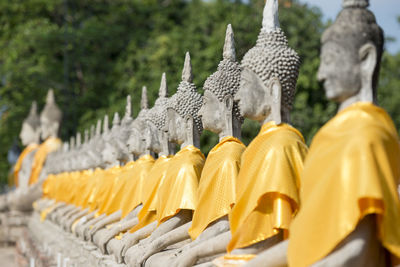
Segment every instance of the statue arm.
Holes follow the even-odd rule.
[[[70,217],[65,225],[65,229],[68,231],[71,231],[72,224],[77,220],[80,218],[81,218],[87,214],[88,214],[89,211],[87,207],[86,209],[84,209]]]
[[[73,208],[72,208],[66,213],[65,214],[63,217],[65,217],[62,219],[66,220],[70,219],[69,218],[77,213],[79,213],[81,210],[82,209],[78,206],[73,206]]]
[[[139,222],[138,218],[132,218],[134,219],[124,221],[124,222],[121,221],[120,223],[116,224],[105,232],[104,232],[100,238],[100,240],[98,243],[98,245],[102,253],[106,253],[106,246],[109,241],[114,237],[120,233],[123,232],[127,231],[133,227]]]
[[[192,247],[204,241],[206,241],[214,237],[231,230],[230,229],[229,222],[227,216],[224,216],[211,224],[192,242],[187,245],[187,246]]]
[[[93,219],[97,211],[98,210],[95,210],[86,215],[81,218],[76,227],[75,235],[78,237],[83,237],[83,234],[87,223]]]
[[[143,206],[141,203],[140,205],[139,205],[129,213],[128,214],[125,218],[124,216],[124,219],[129,220],[134,218],[137,217],[138,213],[139,213]]]
[[[149,238],[146,238],[146,240],[143,240],[143,245],[144,245],[153,241],[165,234],[184,224],[185,224],[190,221],[191,221],[192,215],[192,211],[190,210],[181,210],[179,213],[166,221],[160,224],[154,231]]]
[[[118,227],[115,226],[119,232],[123,232],[127,231],[133,227],[138,224],[139,221],[137,217],[133,218],[129,220],[126,220],[122,222],[118,225]]]
[[[119,210],[115,212],[107,216],[106,216],[95,224],[93,228],[90,231],[90,235],[92,236],[100,229],[104,228],[106,225],[119,221],[121,218],[122,213],[121,210]]]
[[[243,266],[246,267],[255,267],[259,266],[272,267],[286,267],[288,264],[287,260],[287,256],[288,240],[286,240],[266,250],[258,255],[252,260]]]
[[[185,267],[193,266],[198,260],[202,258],[206,258],[221,254],[226,252],[226,247],[231,239],[231,235],[230,230],[213,238],[207,241],[203,242],[192,248],[183,252],[180,256],[176,258],[174,266]]]
[[[126,263],[130,266],[140,266],[151,256],[161,251],[169,246],[173,245],[182,241],[190,238],[188,231],[191,225],[191,222],[189,222],[180,226],[168,232],[156,239],[151,242],[143,242],[144,240],[138,244],[134,247],[127,251],[125,258]]]
[[[168,247],[169,246],[190,238],[188,231],[191,225],[191,222],[189,222],[176,228],[172,230],[161,236],[152,242],[151,241],[151,246],[150,250],[152,251],[151,255],[160,251]]]
[[[121,254],[123,256],[125,256],[126,251],[131,247],[137,244],[139,241],[144,239],[150,236],[152,232],[156,229],[157,225],[157,221],[155,221],[151,223],[133,233],[129,233],[124,235],[122,239],[123,241],[122,251],[116,253],[116,255],[118,259],[118,254]]]
[[[89,234],[92,227],[99,221],[103,219],[106,215],[104,213],[96,217],[95,217],[90,220],[83,225],[82,237],[86,240],[89,240],[90,236]]]

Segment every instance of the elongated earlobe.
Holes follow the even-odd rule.
[[[273,120],[276,124],[280,124],[282,123],[281,110],[281,92],[282,90],[280,82],[278,78],[274,77],[270,79],[269,85],[270,95],[271,115]]]
[[[375,46],[371,43],[367,43],[360,48],[359,53],[359,58],[361,62],[360,67],[362,83],[361,100],[363,101],[372,102],[374,101],[373,92],[373,84],[372,78],[376,67],[377,61],[377,51]]]
[[[233,97],[230,95],[226,95],[224,98],[223,103],[224,101],[225,107],[227,110],[228,111],[232,112],[233,106]]]

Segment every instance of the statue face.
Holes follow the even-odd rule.
[[[44,140],[51,136],[57,137],[58,129],[59,125],[58,122],[52,122],[47,119],[48,118],[42,117],[40,119],[41,127],[40,125],[41,132],[41,136],[42,140]]]
[[[139,155],[145,151],[145,142],[146,142],[143,134],[135,127],[133,127],[129,135],[128,141],[127,143],[129,152],[134,154]],[[143,131],[145,130],[144,128]]]
[[[340,102],[342,102],[348,98],[355,95],[360,91],[361,87],[360,62],[358,52],[338,44],[337,42],[329,41],[322,45],[321,54],[321,61],[318,72],[318,80],[323,82],[326,95],[328,99]]]
[[[118,151],[119,156],[119,160],[124,161],[130,160],[129,159],[129,154],[130,154],[127,146],[127,142],[129,137],[129,132],[128,125],[124,125],[119,127],[117,132],[113,141],[115,142],[115,146]]]
[[[186,124],[184,118],[181,117],[174,109],[170,108],[167,109],[166,126],[169,137],[169,141],[172,142],[179,144],[182,144],[185,140],[186,135],[185,134],[185,128]]]
[[[105,164],[109,164],[114,163],[118,160],[119,152],[118,154],[118,149],[113,145],[107,142],[106,141],[105,148],[102,152],[103,163]]]
[[[220,102],[216,95],[210,91],[206,90],[203,97],[203,104],[199,111],[199,116],[201,117],[202,123],[204,128],[218,134],[224,130],[226,126],[225,123],[225,114],[227,111],[224,103]]]
[[[147,127],[144,135],[145,137],[145,141],[146,149],[149,150],[150,150],[156,153],[160,153],[161,149],[162,150],[160,141],[159,136],[159,131],[155,124],[149,121],[147,121]]]
[[[263,121],[270,113],[271,106],[270,101],[267,96],[270,95],[270,91],[264,84],[260,78],[251,70],[245,67],[241,73],[240,86],[236,94],[234,99],[239,102],[238,104],[240,109],[241,115],[250,119],[259,121]]]
[[[21,131],[19,136],[23,145],[26,146],[32,143],[34,143],[38,142],[38,134],[29,124],[25,123],[23,123]]]

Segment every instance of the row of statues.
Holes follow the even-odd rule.
[[[222,58],[216,72],[209,76],[203,85],[204,95],[199,94],[193,80],[190,55],[186,52],[181,81],[175,94],[168,96],[166,74],[162,74],[158,98],[153,107],[148,107],[146,86],[142,90],[141,109],[136,118],[132,118],[130,95],[122,119],[115,113],[110,129],[107,116],[85,132],[83,140],[79,133],[61,147],[58,140],[48,145],[40,164],[34,162],[43,144],[56,139],[61,114],[54,108],[40,120],[42,140],[47,140],[37,148],[39,137],[36,131],[39,123],[33,108],[23,127],[35,133],[31,143],[21,134],[24,144],[34,143],[24,159],[18,166],[18,189],[8,197],[18,199],[29,189],[38,185],[44,195],[33,204],[34,210],[28,226],[37,241],[61,253],[77,266],[321,266],[396,266],[400,257],[400,204],[397,190],[400,172],[400,149],[397,131],[389,115],[376,104],[377,83],[383,47],[383,32],[376,22],[367,0],[343,0],[343,8],[336,20],[323,34],[318,78],[324,86],[327,98],[339,103],[339,112],[319,130],[308,149],[301,132],[289,124],[301,59],[288,45],[287,39],[278,22],[278,0],[267,0],[264,9],[262,27],[255,46],[247,52],[240,63],[236,59],[232,25],[227,26]],[[241,125],[245,117],[261,124],[260,132],[247,147],[240,140]],[[200,151],[200,138],[203,128],[219,135],[219,142],[206,157]],[[50,91],[47,104],[55,103]],[[27,161],[32,170],[24,170]]]

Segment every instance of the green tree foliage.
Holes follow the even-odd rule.
[[[16,0],[12,1],[0,1],[0,106],[2,111],[0,121],[0,178],[4,181],[9,167],[6,161],[6,153],[18,135],[22,121],[27,114],[32,100],[37,100],[42,108],[47,90],[52,87],[55,91],[56,99],[64,113],[61,137],[66,140],[77,131],[83,131],[105,115],[124,111],[126,94],[132,94],[134,114],[139,112],[141,86],[147,85],[151,104],[155,102],[162,72],[166,72],[170,94],[175,92],[180,80],[185,51],[191,52],[194,80],[200,91],[207,76],[215,71],[221,58],[226,26],[230,22],[234,29],[238,60],[242,58],[245,52],[254,45],[260,30],[264,0],[212,0],[206,1],[194,0]],[[323,123],[327,121],[336,111],[336,105],[326,101],[323,90],[315,78],[319,62],[319,40],[324,27],[319,10],[294,0],[281,0],[280,22],[289,39],[289,43],[301,56],[302,64],[292,116],[293,124],[301,130],[308,142]],[[382,75],[385,90],[380,94],[381,101],[391,111],[395,111],[396,102],[391,93],[397,82],[399,58],[387,55],[384,60]],[[259,127],[257,123],[246,120],[243,126],[243,139],[246,144],[257,134]],[[218,141],[216,135],[206,131],[201,140],[203,152],[207,153]],[[400,126],[400,114],[393,113],[396,123]]]

